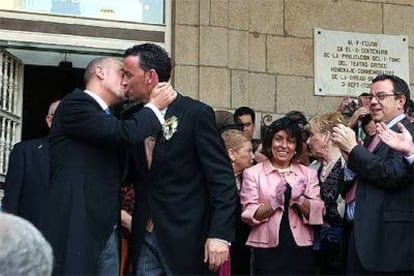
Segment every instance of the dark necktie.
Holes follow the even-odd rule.
[[[345,200],[347,204],[351,202],[355,199],[356,193],[356,188],[358,181],[357,179],[354,184],[348,192],[345,197]],[[367,148],[370,152],[374,152],[373,151],[376,147],[380,141],[380,139],[378,135],[375,135],[371,141]]]

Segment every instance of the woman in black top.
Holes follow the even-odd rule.
[[[345,184],[345,173],[344,169],[345,163],[338,146],[333,143],[330,138],[332,129],[337,124],[344,123],[344,118],[342,114],[338,112],[331,112],[313,117],[310,121],[309,136],[307,143],[311,151],[312,155],[320,161],[318,168],[318,176],[320,184],[320,191],[321,197],[325,204],[326,212],[323,226],[316,232],[314,248],[318,251],[318,262],[320,274],[339,274],[343,273],[342,250],[342,244],[343,220],[345,204],[342,194]]]

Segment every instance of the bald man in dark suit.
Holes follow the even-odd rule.
[[[152,90],[150,103],[128,120],[121,121],[110,114],[109,107],[121,103],[128,96],[125,90],[123,64],[115,58],[103,57],[91,61],[85,71],[86,90],[77,89],[63,98],[56,112],[50,134],[50,181],[45,200],[45,209],[42,215],[41,230],[53,248],[54,258],[54,273],[69,275],[119,275],[119,240],[118,223],[120,214],[119,191],[124,169],[123,152],[129,146],[138,144],[153,133],[159,131],[164,120],[158,110],[164,108],[173,100],[169,89]]]
[[[30,221],[37,227],[39,226],[40,214],[44,200],[44,196],[49,179],[49,149],[48,136],[27,140],[21,142],[14,145],[13,149],[10,155],[8,170],[5,182],[5,190],[4,197],[2,201],[2,210],[6,212],[11,213],[24,218]],[[45,120],[49,128],[51,127],[54,113],[60,101],[53,101],[50,106]]]

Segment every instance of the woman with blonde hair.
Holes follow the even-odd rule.
[[[254,157],[252,144],[243,131],[236,129],[228,129],[223,131],[221,135],[224,141],[227,153],[231,161],[236,181],[238,191],[240,191],[242,180],[242,174],[244,170],[252,165]],[[250,275],[250,249],[245,245],[249,232],[249,226],[241,221],[241,208],[240,199],[237,200],[236,217],[236,238],[234,243],[232,243],[230,251],[231,269],[231,275]],[[229,275],[229,273],[223,273],[220,275]]]
[[[345,162],[342,156],[340,148],[331,140],[332,128],[339,124],[345,124],[344,117],[340,112],[329,112],[324,114],[315,116],[310,119],[309,136],[307,140],[307,144],[313,156],[321,162],[318,168],[317,167],[321,197],[325,204],[326,212],[323,225],[316,233],[315,244],[315,248],[318,252],[318,263],[321,274],[343,274],[342,251],[342,243],[343,221],[345,203],[341,194],[346,184],[345,179],[344,170]]]
[[[238,190],[240,191],[241,176],[244,170],[252,165],[252,161],[254,157],[252,150],[252,144],[243,131],[236,129],[229,129],[222,132],[221,137],[223,138],[228,155],[231,161],[235,177]]]

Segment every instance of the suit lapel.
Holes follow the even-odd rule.
[[[378,144],[376,146],[372,151],[372,153],[376,154],[376,156],[381,156],[381,151],[385,149],[383,148],[388,146],[380,140]],[[358,192],[360,198],[365,198],[366,192],[366,185],[360,185],[359,184],[358,189],[360,192]],[[364,142],[364,146],[367,148],[370,143],[372,142],[373,138],[374,137],[368,137]],[[395,125],[390,128],[394,131],[399,132],[397,125],[397,122]],[[405,118],[398,122],[400,122],[404,124],[405,120],[407,120]]]
[[[162,164],[167,154],[172,141],[175,137],[176,133],[172,136],[170,140],[167,141],[163,136],[163,132],[161,131],[157,136],[152,158],[152,164],[150,170],[150,174],[156,173],[158,169]],[[167,119],[173,117],[171,116],[176,116],[178,120],[177,133],[180,128],[180,123],[183,117],[182,112],[179,107],[182,100],[182,97],[179,93],[174,101],[168,108],[165,117]]]

